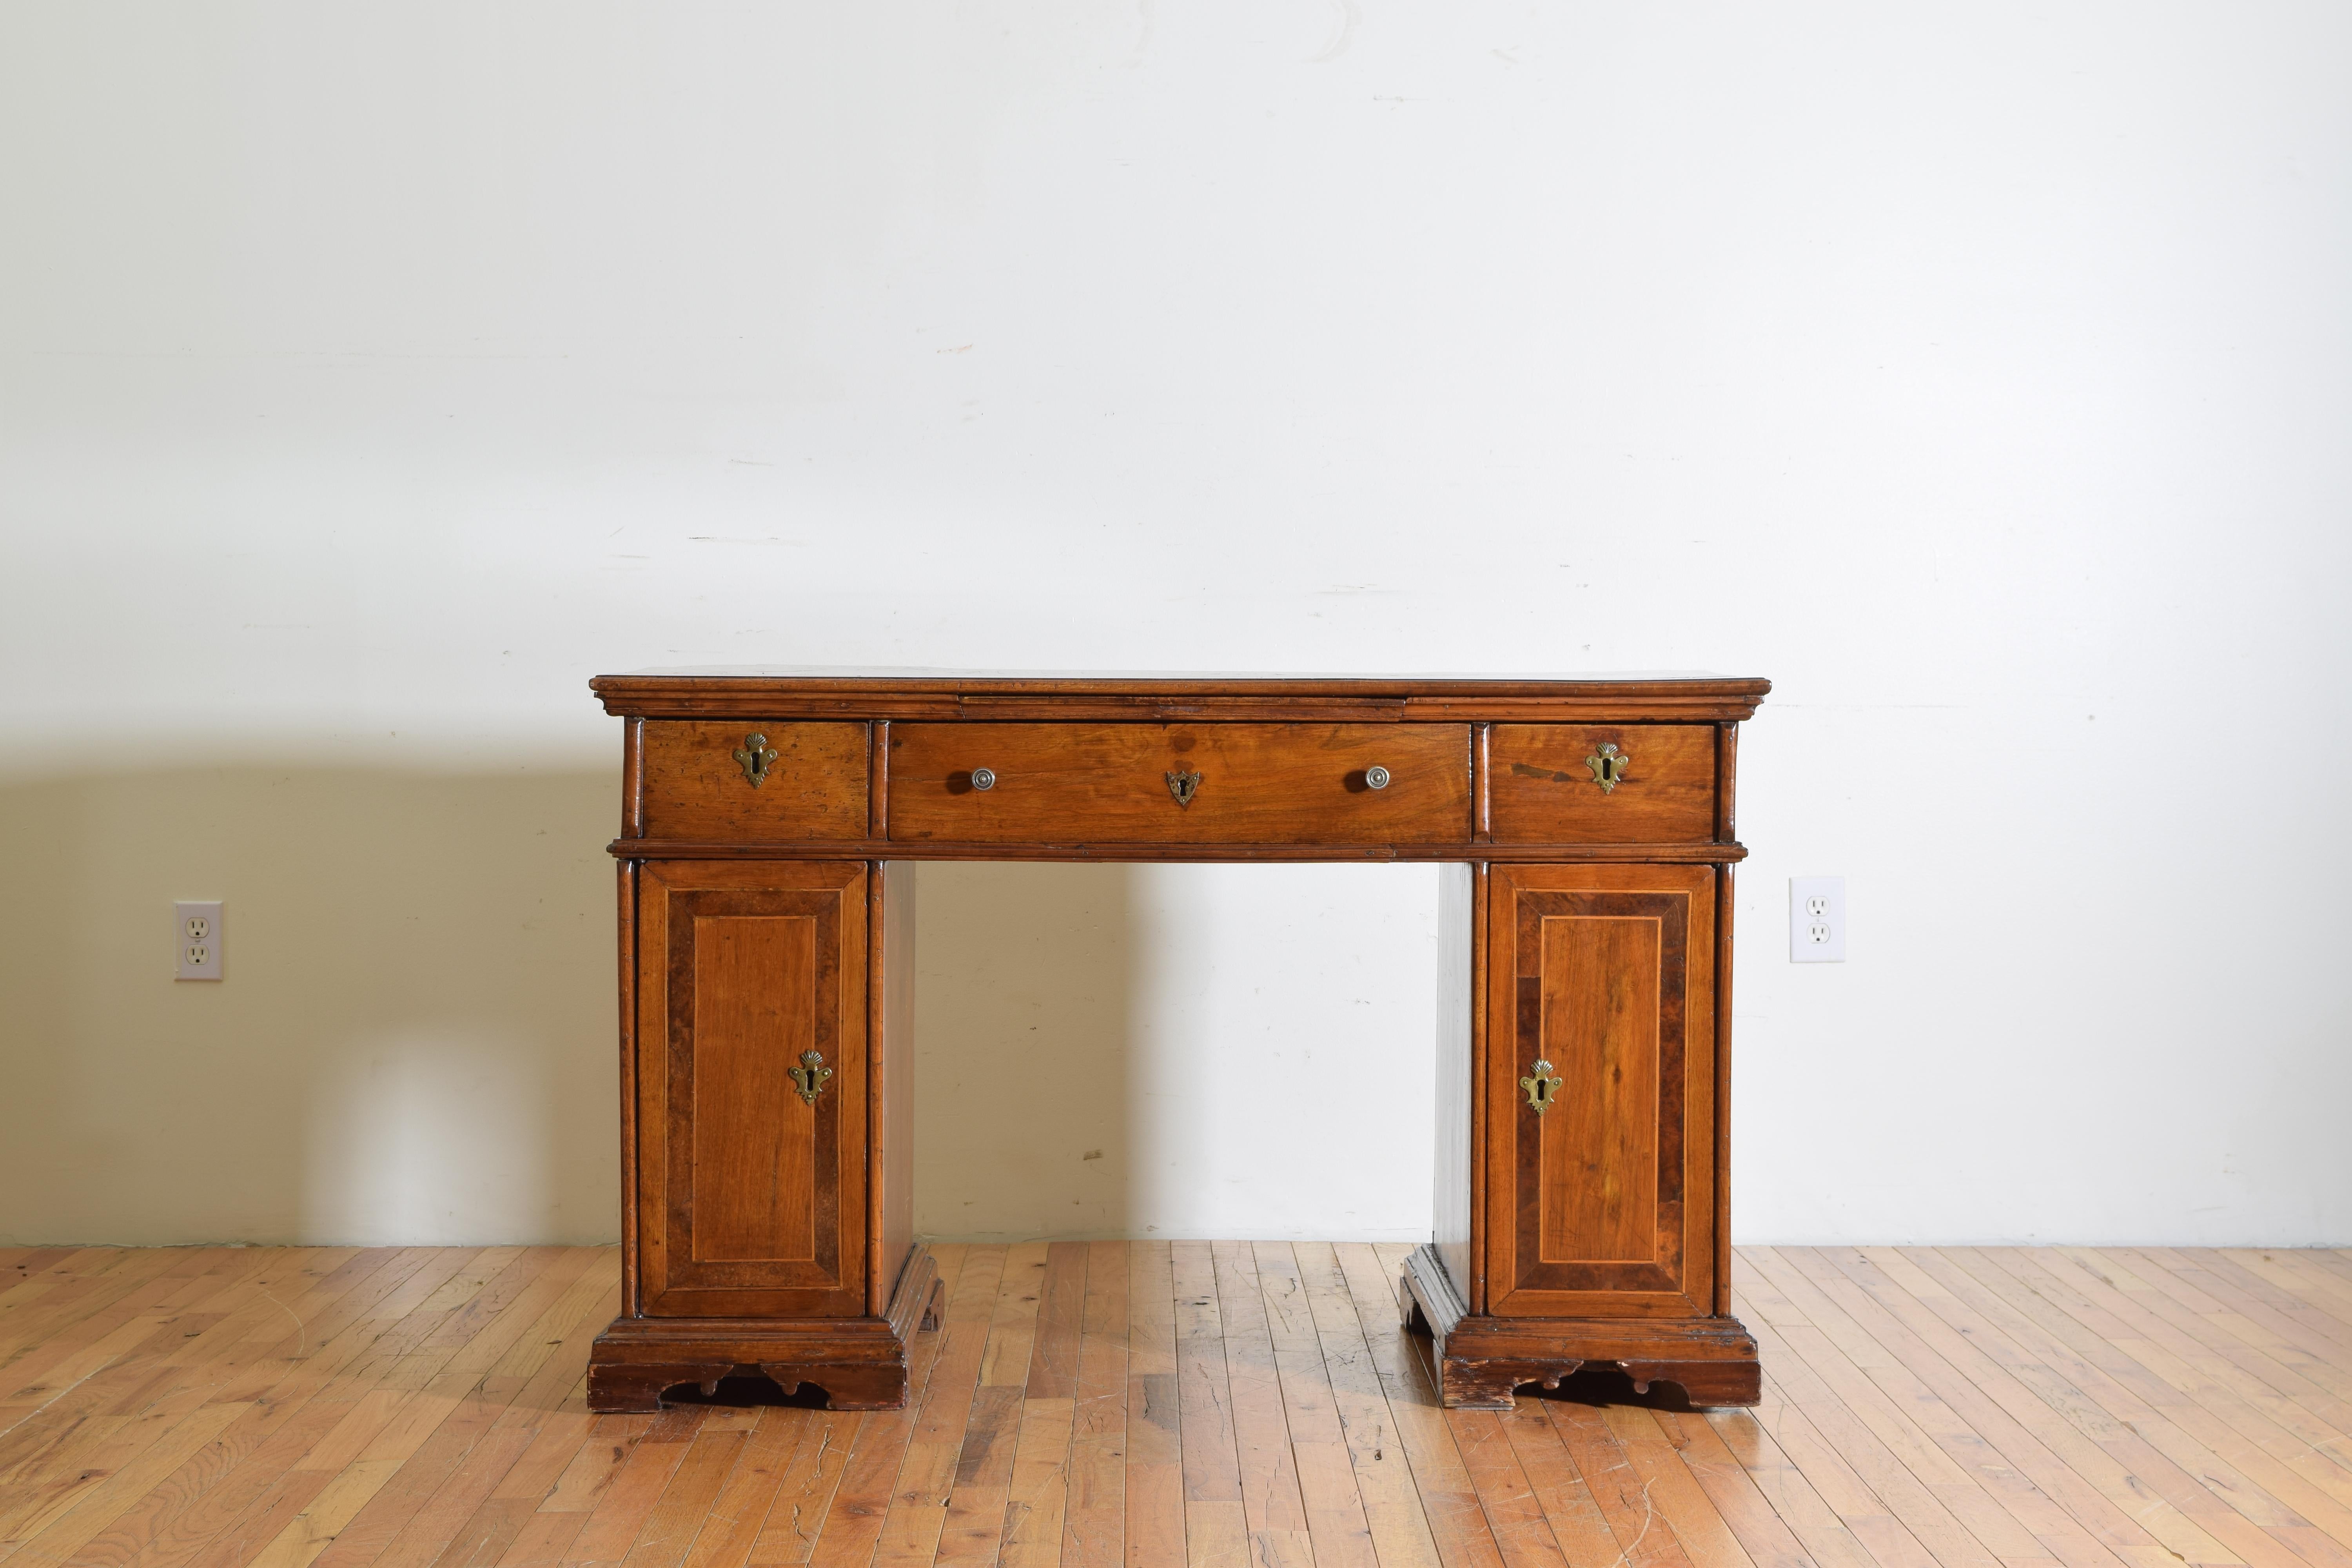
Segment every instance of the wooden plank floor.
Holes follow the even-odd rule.
[[[938,1247],[949,1301],[944,1328],[919,1339],[916,1399],[905,1412],[856,1415],[775,1404],[596,1417],[583,1408],[588,1342],[617,1308],[617,1256],[610,1249],[0,1249],[0,1561],[183,1568],[626,1564],[630,1568],[2352,1568],[2352,1253],[2252,1250],[1748,1248],[1738,1258],[1738,1310],[1764,1347],[1765,1402],[1755,1410],[1699,1415],[1586,1397],[1523,1397],[1509,1414],[1437,1409],[1421,1342],[1399,1337],[1392,1296],[1402,1247],[1260,1243],[1042,1243]]]

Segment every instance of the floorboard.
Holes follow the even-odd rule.
[[[860,1415],[781,1405],[688,1405],[646,1416],[596,1416],[584,1404],[587,1347],[620,1300],[612,1248],[0,1248],[0,1568],[2352,1568],[2352,1253],[2276,1249],[1757,1247],[1737,1253],[1734,1304],[1764,1349],[1765,1399],[1751,1411],[1681,1412],[1671,1394],[1619,1405],[1575,1384],[1500,1413],[1439,1410],[1426,1343],[1399,1331],[1393,1286],[1404,1248],[1354,1244],[1182,1241],[938,1245],[944,1320],[917,1339],[908,1408]]]

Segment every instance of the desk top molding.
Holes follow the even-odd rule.
[[[1650,674],[1565,677],[1168,675],[747,667],[644,671],[596,677],[590,684],[610,715],[640,718],[813,718],[1009,721],[1060,719],[1144,722],[1186,720],[1216,721],[1734,722],[1749,719],[1771,685],[1760,678]]]

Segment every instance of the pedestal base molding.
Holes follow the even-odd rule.
[[[1622,1370],[1641,1394],[1658,1382],[1679,1386],[1695,1408],[1755,1405],[1760,1397],[1760,1368],[1755,1342],[1736,1319],[1518,1319],[1469,1314],[1433,1247],[1423,1246],[1409,1258],[1399,1292],[1405,1328],[1432,1337],[1445,1407],[1508,1410],[1516,1387],[1530,1384],[1556,1389],[1563,1378],[1588,1365],[1613,1365]]]
[[[908,1404],[908,1342],[917,1328],[937,1328],[938,1269],[927,1248],[918,1246],[902,1272],[887,1316],[818,1320],[790,1320],[625,1317],[617,1319],[593,1342],[588,1371],[588,1407],[597,1413],[638,1413],[660,1410],[667,1390],[689,1384],[709,1395],[722,1378],[756,1374],[769,1377],[786,1395],[812,1384],[825,1392],[827,1407],[839,1410],[898,1409]]]

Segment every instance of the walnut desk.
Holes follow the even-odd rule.
[[[907,1399],[908,1337],[934,1309],[935,1265],[912,1231],[912,865],[919,859],[1441,861],[1435,1234],[1407,1266],[1399,1301],[1411,1325],[1433,1336],[1446,1405],[1507,1408],[1514,1388],[1601,1362],[1682,1387],[1696,1405],[1754,1403],[1760,1384],[1755,1342],[1728,1313],[1727,1131],[1735,737],[1769,686],[1732,678],[1590,679],[1108,678],[717,671],[600,677],[592,687],[625,725],[619,880],[625,1295],[622,1313],[593,1345],[588,1390],[595,1411],[654,1410],[667,1389],[757,1369],[786,1388],[815,1384],[837,1408],[896,1408]]]

